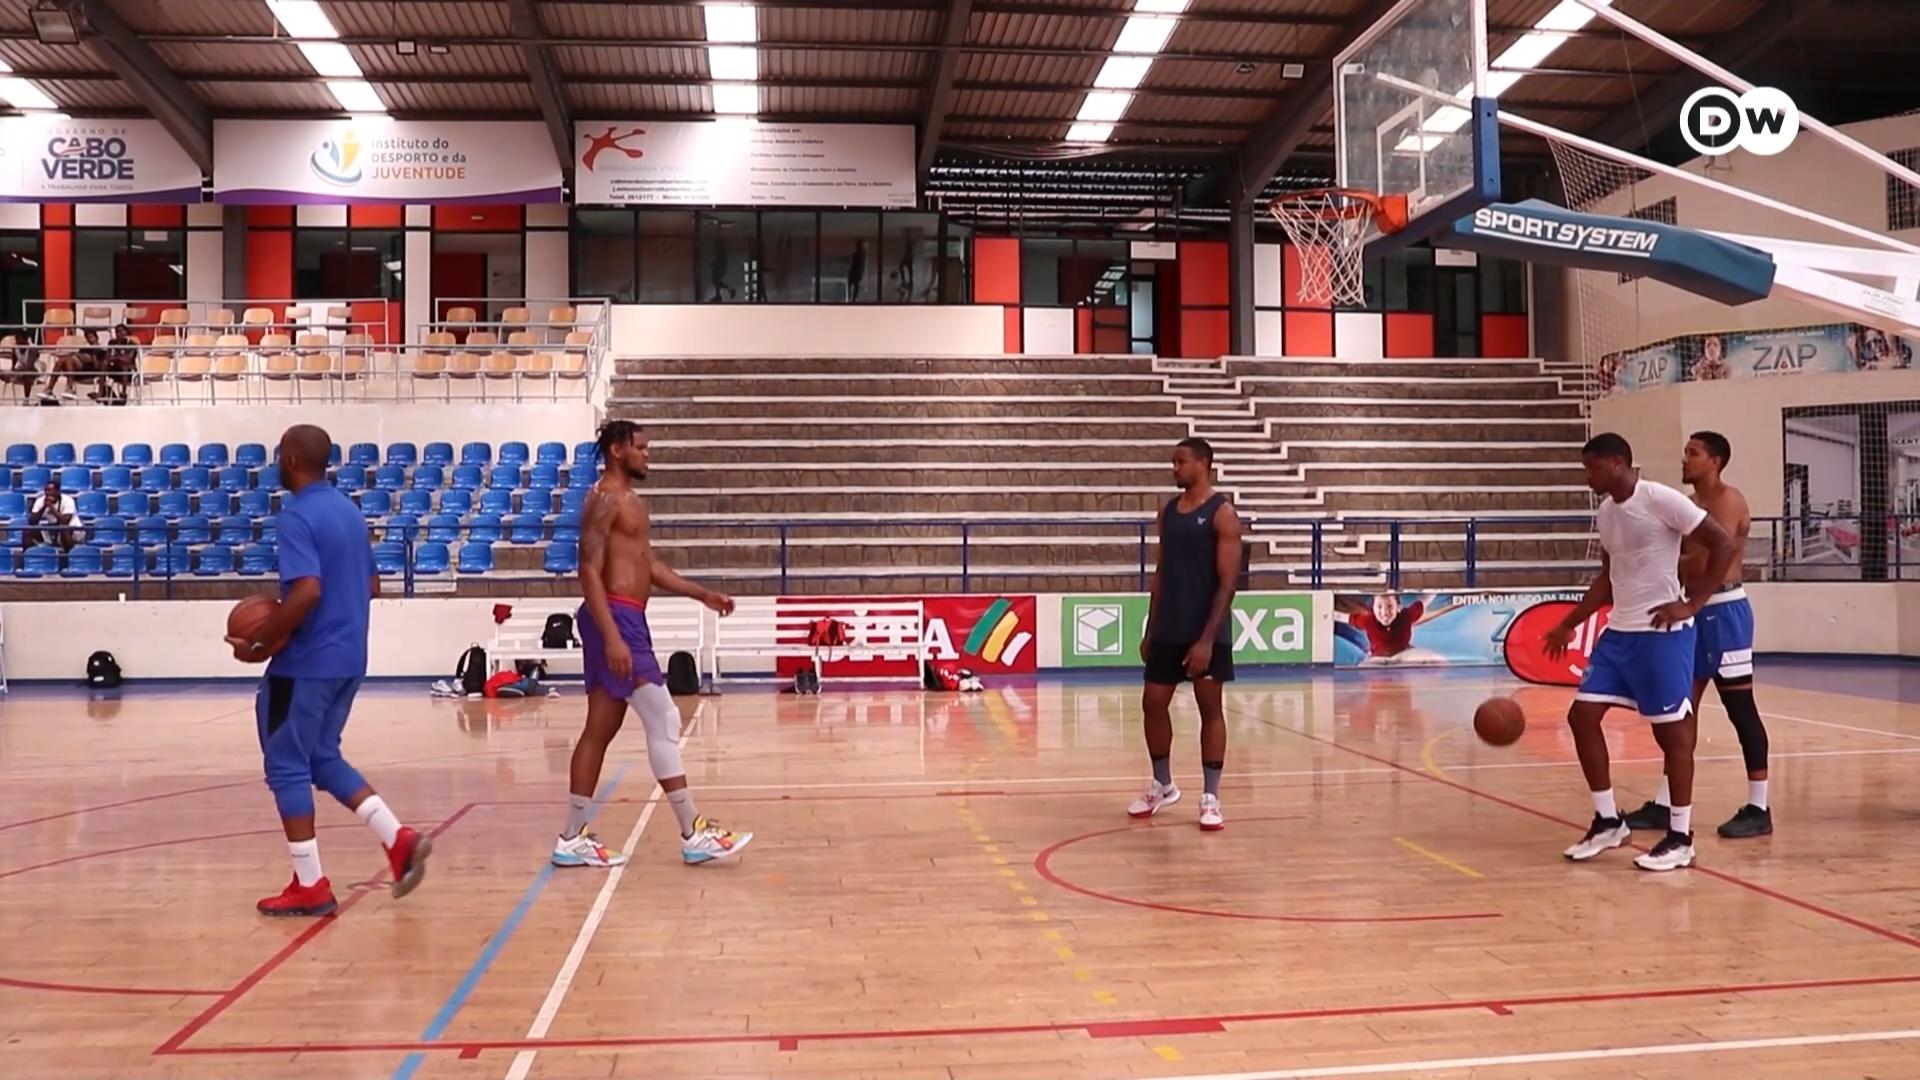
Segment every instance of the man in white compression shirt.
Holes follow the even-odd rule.
[[[1569,722],[1596,813],[1584,838],[1564,851],[1568,860],[1583,861],[1626,843],[1631,833],[1618,811],[1610,779],[1610,760],[1600,721],[1612,706],[1635,708],[1651,725],[1663,754],[1673,804],[1667,834],[1635,864],[1649,871],[1673,870],[1692,865],[1691,802],[1697,722],[1691,703],[1696,631],[1694,617],[1712,596],[1737,552],[1729,534],[1698,506],[1676,489],[1639,478],[1626,439],[1608,432],[1591,438],[1582,451],[1589,488],[1603,497],[1595,518],[1603,549],[1602,570],[1579,605],[1545,637],[1550,656],[1564,655],[1575,629],[1605,605],[1613,605],[1608,625],[1599,638],[1569,714]],[[1677,569],[1682,538],[1691,538],[1709,553],[1704,573],[1682,585]]]

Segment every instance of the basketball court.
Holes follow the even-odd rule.
[[[1226,832],[1201,835],[1186,804],[1139,825],[1122,812],[1139,785],[1138,687],[1131,681],[1046,680],[957,699],[875,689],[803,698],[746,690],[685,705],[688,772],[705,810],[758,836],[738,862],[701,871],[679,865],[638,745],[616,743],[597,829],[637,853],[622,875],[545,867],[581,701],[428,702],[411,686],[366,693],[348,740],[393,806],[440,837],[429,886],[399,905],[387,899],[379,854],[344,813],[322,812],[335,880],[355,882],[337,916],[315,922],[259,920],[249,900],[283,871],[278,832],[262,825],[250,687],[153,688],[110,701],[22,688],[5,700],[0,935],[6,939],[4,1057],[9,1075],[112,1077],[1061,1076],[1702,1076],[1902,1075],[1912,1067],[1920,973],[1903,778],[1920,748],[1920,705],[1899,670],[1797,665],[1764,676],[1761,697],[1775,735],[1776,836],[1736,844],[1704,836],[1699,867],[1676,876],[1637,873],[1624,852],[1575,867],[1558,854],[1588,813],[1555,688],[1519,689],[1531,729],[1508,750],[1479,745],[1466,719],[1477,700],[1515,687],[1484,672],[1250,679],[1231,687]],[[1742,778],[1730,725],[1711,704],[1704,715],[1698,802],[1708,819],[1738,804]],[[1659,763],[1644,725],[1611,724],[1623,805],[1652,791]],[[1192,723],[1176,744],[1176,772],[1192,772]]]

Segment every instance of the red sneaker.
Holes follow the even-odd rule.
[[[424,877],[426,860],[432,849],[432,838],[404,825],[398,832],[394,844],[386,849],[393,877],[392,896],[397,899],[413,891]]]
[[[323,877],[310,886],[301,886],[295,876],[280,894],[258,900],[256,907],[261,914],[279,917],[305,917],[326,915],[333,912],[338,906],[328,879]]]

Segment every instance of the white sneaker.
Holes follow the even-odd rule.
[[[1162,809],[1179,801],[1181,797],[1181,792],[1174,783],[1163,786],[1156,781],[1151,780],[1145,792],[1128,806],[1127,813],[1132,818],[1146,818],[1158,813]]]
[[[570,839],[562,837],[557,840],[551,859],[552,865],[563,868],[584,867],[609,868],[624,865],[628,860],[627,855],[607,848],[588,830],[583,829],[578,835]]]
[[[1210,794],[1202,794],[1200,806],[1199,827],[1205,831],[1218,831],[1224,829],[1225,824],[1218,796]]]
[[[1696,858],[1691,836],[1668,831],[1661,841],[1650,851],[1635,858],[1635,865],[1644,870],[1658,872],[1670,871],[1691,866]]]
[[[1626,843],[1632,833],[1621,818],[1604,819],[1596,813],[1588,831],[1581,841],[1565,849],[1564,854],[1567,859],[1574,861],[1585,861]]]
[[[735,833],[708,819],[704,815],[695,819],[693,835],[683,840],[683,861],[690,866],[723,860],[737,854],[753,840],[753,833]]]

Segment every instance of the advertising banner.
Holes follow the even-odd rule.
[[[156,120],[79,120],[30,115],[0,118],[0,202],[31,202],[196,203],[201,201],[202,171]]]
[[[1526,610],[1547,601],[1578,602],[1581,592],[1540,594],[1466,593],[1335,594],[1335,664],[1341,666],[1429,665],[1504,665],[1507,661],[1505,642]]]
[[[1505,660],[1511,673],[1524,681],[1544,685],[1577,686],[1584,675],[1597,640],[1606,627],[1611,606],[1604,607],[1576,628],[1566,654],[1558,659],[1548,656],[1543,641],[1545,634],[1575,609],[1577,601],[1550,601],[1534,605],[1522,612],[1509,629],[1504,644]]]
[[[1068,668],[1117,667],[1142,667],[1140,649],[1148,613],[1148,596],[1136,594],[1094,596],[1067,596],[1061,601],[1061,664]],[[1231,611],[1230,641],[1236,665],[1307,664],[1312,662],[1312,598],[1310,594],[1276,593],[1243,593],[1235,596]]]
[[[921,645],[928,661],[951,661],[984,677],[1037,672],[1037,603],[1034,596],[961,595],[928,597],[921,601],[925,612]],[[915,658],[915,643],[901,638],[896,620],[867,618],[864,607],[873,601],[856,598],[783,597],[776,601],[777,606],[804,605],[809,615],[828,614],[846,624],[852,641],[847,648],[835,650],[818,667],[823,678],[840,677],[919,679],[922,673]],[[804,646],[797,646],[793,656],[780,658],[776,670],[781,677],[792,676],[809,657]]]
[[[588,205],[657,205],[692,204],[913,207],[917,200],[914,128],[910,125],[778,123],[741,119],[697,122],[647,121],[625,123],[579,122],[575,129],[575,203]]]
[[[474,122],[406,121],[376,116],[329,120],[215,121],[214,201],[233,204],[346,203],[546,203],[562,201],[562,174],[544,125],[538,122]]]
[[[1916,342],[1872,327],[1848,323],[1721,334],[1690,335],[1603,357],[1598,375],[1603,393],[1616,394],[1662,384],[1912,368]]]

